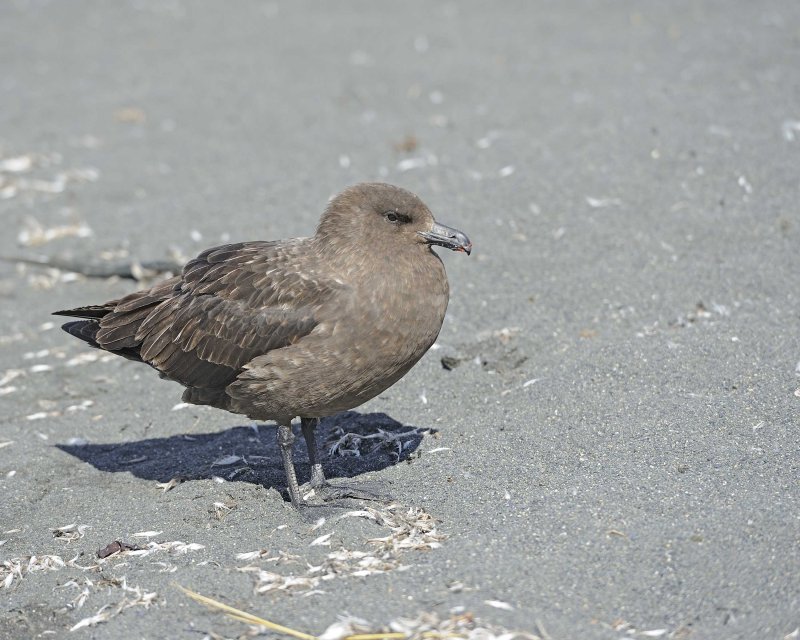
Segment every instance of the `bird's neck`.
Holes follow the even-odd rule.
[[[395,287],[414,287],[430,281],[432,287],[442,280],[446,287],[446,277],[443,264],[438,255],[427,246],[405,247],[400,251],[382,250],[377,246],[366,243],[353,244],[337,238],[328,237],[323,239],[315,236],[309,240],[317,245],[317,254],[321,256],[329,273],[350,284],[360,283],[369,285],[374,282],[377,286],[386,287],[388,282]]]

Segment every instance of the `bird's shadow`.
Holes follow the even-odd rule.
[[[218,477],[284,489],[286,484],[280,452],[276,442],[274,424],[260,426],[236,426],[221,432],[197,434],[187,434],[129,442],[102,444],[56,444],[57,448],[90,464],[101,471],[130,473],[139,478],[165,483],[174,479],[191,480]],[[431,433],[435,430],[404,425],[383,413],[361,413],[349,411],[321,420],[317,428],[317,452],[327,478],[350,478],[368,472],[380,470],[409,458],[419,446],[425,433]],[[310,465],[303,437],[295,427],[297,438],[294,449],[295,464],[300,482],[306,481],[310,475]]]

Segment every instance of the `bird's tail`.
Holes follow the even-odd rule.
[[[79,339],[96,348],[103,348],[96,339],[100,326],[99,320],[112,311],[117,302],[116,301],[100,305],[93,305],[64,310],[53,312],[53,315],[81,318],[81,320],[68,322],[62,325],[62,329],[71,335]]]
[[[71,335],[79,339],[96,348],[102,348],[96,339],[96,335],[100,327],[99,323],[95,320],[80,320],[68,322],[62,325],[62,329]]]
[[[138,345],[126,345],[111,349],[102,338],[98,341],[98,334],[101,330],[101,321],[104,317],[113,312],[120,302],[118,299],[101,305],[92,305],[54,312],[53,315],[57,315],[81,318],[81,320],[68,322],[62,325],[63,330],[93,347],[105,350],[111,350],[116,354],[131,360],[142,361],[139,352]]]
[[[100,319],[112,311],[118,302],[117,300],[101,305],[93,305],[75,308],[76,309],[62,310],[53,312],[53,315],[55,315],[82,318],[83,319]]]

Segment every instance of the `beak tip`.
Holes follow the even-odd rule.
[[[470,256],[472,249],[472,243],[466,235],[462,232],[435,222],[430,231],[421,231],[417,233],[423,237],[429,245],[439,245],[457,252],[463,252]]]

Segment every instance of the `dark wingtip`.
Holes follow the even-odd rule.
[[[96,335],[100,327],[96,321],[92,320],[76,320],[78,321],[67,322],[61,326],[62,330],[79,339],[93,346],[97,347],[101,346],[96,342]]]
[[[112,311],[111,307],[104,305],[91,305],[73,309],[54,311],[51,315],[82,318],[87,319],[100,319]]]

